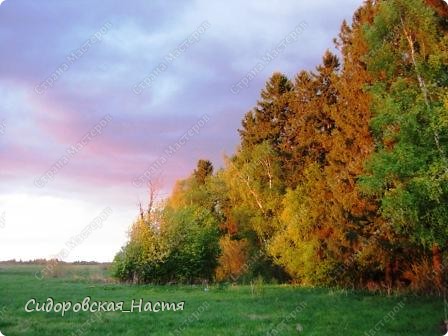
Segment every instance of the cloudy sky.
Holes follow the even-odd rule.
[[[145,186],[135,182],[147,171],[159,179],[163,196],[170,191],[175,180],[188,176],[199,158],[209,158],[219,167],[223,155],[232,153],[238,142],[237,128],[244,113],[253,106],[266,79],[275,71],[281,71],[293,77],[300,69],[314,69],[325,49],[330,47],[343,19],[349,20],[362,0],[282,0],[213,1],[207,0],[163,1],[134,0],[130,2],[114,0],[92,2],[85,0],[6,0],[0,6],[0,260],[58,257],[67,260],[90,260],[109,261],[125,242],[127,230],[135,217],[139,200],[145,202]],[[268,62],[263,57],[275,50],[279,52]],[[166,153],[169,146],[177,150]]]

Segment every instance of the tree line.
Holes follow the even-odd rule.
[[[444,259],[447,249],[448,221],[448,6],[441,0],[367,0],[355,13],[351,23],[343,22],[338,36],[334,41],[338,53],[326,51],[320,64],[312,71],[301,71],[292,79],[280,73],[274,73],[266,84],[255,107],[244,116],[239,132],[241,140],[235,154],[225,158],[224,168],[214,171],[211,161],[201,160],[189,178],[177,182],[171,195],[162,206],[143,210],[131,229],[129,241],[115,257],[114,274],[124,281],[161,283],[199,281],[203,279],[219,281],[246,281],[261,276],[267,281],[290,282],[307,285],[384,289],[407,288],[415,291],[440,292],[444,286]]]

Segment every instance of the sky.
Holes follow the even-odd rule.
[[[236,0],[134,1],[42,0],[5,0],[0,8],[0,260],[16,259],[57,258],[68,261],[83,260],[110,261],[126,241],[129,228],[136,217],[139,202],[147,202],[147,181],[157,180],[160,198],[167,197],[176,180],[189,176],[199,159],[210,159],[216,167],[222,166],[223,156],[234,152],[239,141],[238,130],[243,115],[253,107],[265,82],[273,72],[280,71],[292,78],[302,69],[313,69],[319,62],[325,50],[333,47],[333,39],[338,33],[342,19],[350,21],[355,9],[361,5],[362,0],[282,0]]]

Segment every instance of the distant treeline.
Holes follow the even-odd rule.
[[[354,14],[352,23],[343,22],[335,42],[339,57],[328,50],[314,71],[301,71],[292,79],[276,72],[267,82],[255,107],[245,115],[240,131],[241,143],[235,154],[225,159],[225,167],[215,172],[211,162],[203,159],[189,178],[178,182],[172,194],[163,206],[144,208],[132,228],[129,241],[117,255],[114,264],[115,275],[124,281],[161,283],[209,280],[222,281],[248,281],[256,277],[282,282],[286,281],[307,285],[377,289],[405,288],[410,290],[440,293],[444,285],[448,227],[448,6],[442,0],[385,0],[365,2]]]
[[[0,261],[0,266],[1,264],[14,265],[14,264],[21,265],[46,265],[50,263],[57,263],[69,265],[105,265],[107,266],[112,264],[110,263],[103,262],[89,261],[84,261],[66,262],[56,259],[37,259],[25,261],[13,259],[10,260]]]

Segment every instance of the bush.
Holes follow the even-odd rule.
[[[174,210],[166,207],[160,228],[154,228],[148,220],[139,220],[133,226],[130,233],[130,241],[115,257],[113,267],[113,275],[121,280],[136,283],[146,283],[193,282],[212,278],[216,267],[219,254],[219,234],[217,222],[210,211],[196,206],[190,206]]]

